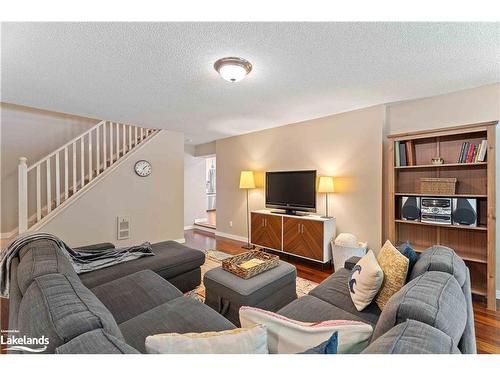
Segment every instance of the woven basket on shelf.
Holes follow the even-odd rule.
[[[254,250],[256,251],[251,251],[238,255],[232,257],[222,261],[222,268],[227,271],[232,273],[244,279],[248,279],[261,273],[278,266],[279,264],[279,257],[277,256],[268,254],[262,251]],[[250,268],[244,268],[239,265],[255,258],[263,261],[263,262]]]
[[[438,194],[443,195],[448,194],[452,195],[455,194],[456,188],[457,178],[420,178],[420,188],[421,194]]]

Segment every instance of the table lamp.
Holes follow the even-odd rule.
[[[334,191],[334,180],[332,176],[321,176],[319,179],[318,193],[326,193],[326,215],[321,217],[326,218],[331,218],[328,214],[328,197],[329,193],[333,193]]]
[[[255,248],[250,244],[249,223],[249,202],[248,193],[249,189],[255,189],[255,182],[254,175],[253,171],[241,171],[239,189],[246,189],[247,216],[246,214],[247,234],[247,244],[241,247],[249,250]]]

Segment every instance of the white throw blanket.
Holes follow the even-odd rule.
[[[7,298],[9,297],[10,270],[11,262],[18,254],[22,247],[35,240],[49,240],[54,242],[68,258],[77,274],[80,274],[93,271],[146,256],[154,256],[149,241],[137,246],[115,249],[115,248],[92,251],[78,251],[71,248],[60,239],[53,235],[45,233],[34,233],[20,236],[6,248],[1,250],[0,257],[0,297]]]

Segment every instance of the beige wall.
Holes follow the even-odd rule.
[[[84,195],[39,230],[57,235],[71,246],[78,246],[93,242],[111,242],[121,247],[146,241],[154,242],[183,238],[183,216],[184,142],[182,133],[163,130],[129,157],[113,171]],[[120,215],[131,215],[131,239],[117,241],[116,217]],[[152,174],[148,177],[142,178],[135,175],[133,167],[136,161],[143,159],[150,161],[152,165]]]
[[[383,105],[355,111],[220,140],[216,141],[217,167],[217,230],[237,236],[246,236],[245,211],[245,192],[238,189],[240,171],[246,169],[263,172],[267,171],[284,170],[317,169],[319,175],[332,175],[337,177],[337,191],[330,199],[330,212],[337,218],[337,233],[348,232],[356,234],[360,240],[365,240],[375,249],[379,248],[381,241],[382,176],[380,172],[382,165],[382,132],[385,110]],[[265,208],[265,199],[263,187],[250,191],[250,209]],[[323,214],[325,209],[324,195],[318,195],[317,204],[318,212]]]
[[[500,83],[490,85],[412,101],[391,104],[387,106],[387,133],[400,133],[408,131],[413,131],[483,122],[500,120]],[[496,245],[497,251],[497,290],[500,290],[500,220],[497,220],[497,241]],[[497,181],[496,185],[497,207],[497,218],[500,218],[500,164],[497,160]],[[497,127],[497,157],[499,161],[500,147],[500,128]],[[385,166],[387,162],[387,153],[385,148],[384,156]],[[384,191],[385,193],[388,181],[384,178]]]
[[[5,103],[0,103],[1,119],[0,133],[1,137],[0,143],[1,157],[1,207],[0,230],[3,234],[17,228],[17,201],[18,197],[17,188],[17,173],[19,158],[23,156],[28,158],[28,164],[35,162],[71,139],[80,134],[99,122],[98,120],[86,118]]]
[[[184,226],[192,226],[196,219],[205,218],[207,217],[206,208],[207,208],[206,185],[206,158],[194,156],[195,152],[195,146],[185,146],[184,163]]]
[[[208,156],[215,155],[216,153],[216,142],[214,141],[212,142],[206,143],[204,144],[196,145],[194,149],[194,156]]]

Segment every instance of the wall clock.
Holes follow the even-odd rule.
[[[136,174],[141,177],[145,177],[150,175],[152,171],[152,169],[151,165],[148,161],[144,160],[140,160],[135,163],[134,169]]]

